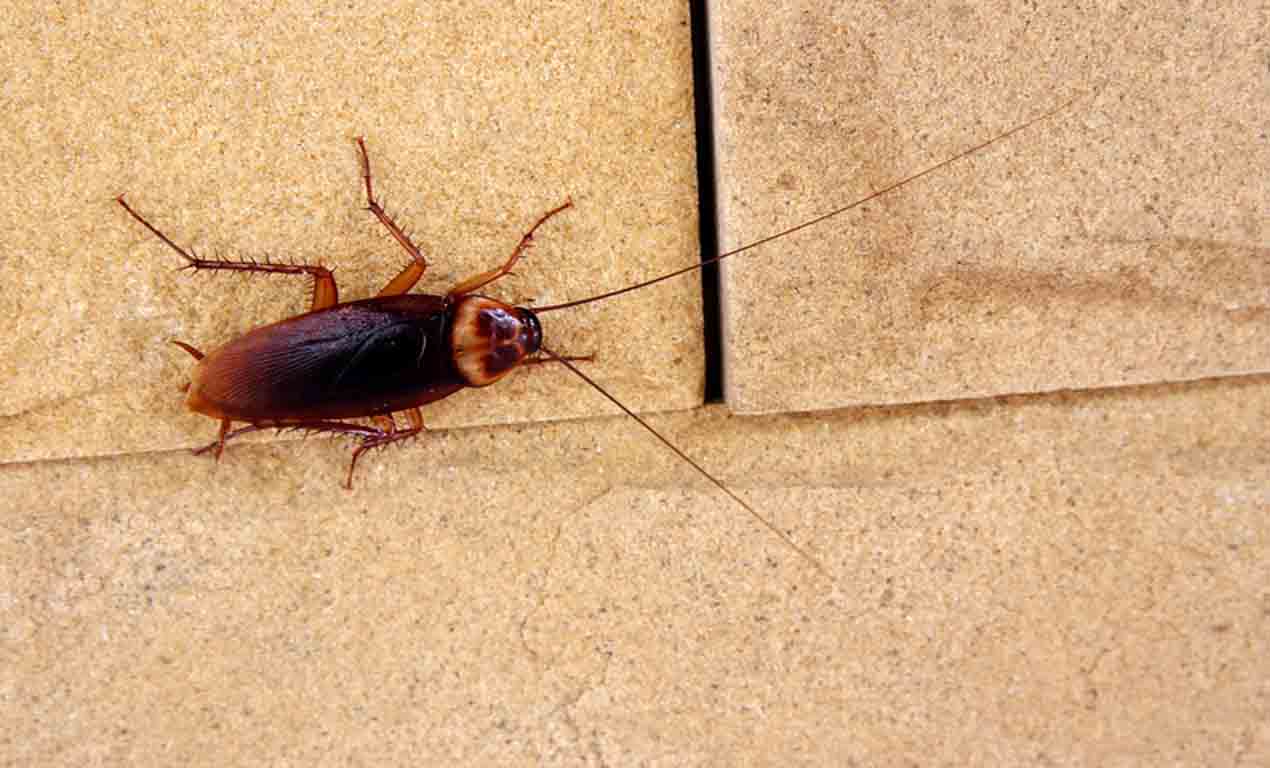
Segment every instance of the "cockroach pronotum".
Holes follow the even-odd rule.
[[[219,459],[228,440],[260,429],[295,429],[352,436],[360,441],[352,453],[345,485],[350,488],[358,459],[368,450],[414,437],[425,429],[420,407],[464,388],[490,386],[521,365],[550,362],[560,363],[617,406],[801,556],[824,573],[824,565],[779,528],[572,363],[579,359],[557,354],[544,345],[540,314],[607,299],[682,275],[817,224],[891,192],[1042,121],[1070,105],[1071,101],[849,204],[775,234],[664,275],[590,297],[548,306],[519,308],[476,292],[511,272],[543,224],[572,205],[570,199],[539,217],[502,266],[463,280],[443,296],[408,294],[429,266],[421,251],[376,201],[365,140],[357,138],[368,209],[409,255],[412,261],[373,298],[340,303],[333,273],[324,266],[202,259],[185,250],[140,215],[120,196],[115,199],[129,215],[182,257],[187,269],[310,275],[315,283],[309,312],[254,329],[206,353],[183,341],[172,342],[197,359],[187,391],[187,407],[221,422],[217,439],[195,453],[211,452]],[[393,414],[403,414],[409,426],[399,427]],[[369,418],[369,425],[347,420]]]

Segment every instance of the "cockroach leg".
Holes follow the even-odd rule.
[[[214,447],[214,454],[218,463],[223,453],[224,448],[232,423],[230,419],[222,419],[220,423],[217,442],[213,443]]]
[[[345,488],[351,490],[356,464],[361,455],[371,449],[382,447],[414,437],[426,429],[420,408],[416,407],[404,412],[410,425],[408,428],[398,430],[391,415],[371,417],[374,422],[378,425],[386,423],[388,427],[364,438],[362,442],[354,451],[351,458]]]
[[[187,343],[177,340],[171,340],[172,343],[185,351],[197,360],[201,360],[205,357],[204,353]]]
[[[255,425],[249,425],[227,432],[222,432],[217,440],[192,451],[193,455],[202,455],[216,449],[216,454],[218,461],[225,443],[241,435],[267,428],[267,427]],[[227,424],[227,421],[222,421],[222,425]]]
[[[409,409],[405,412],[407,420],[410,422],[411,426],[416,432],[425,430],[425,426],[421,410],[417,407]]]
[[[360,438],[361,442],[353,451],[345,486],[351,490],[353,476],[358,459],[366,451],[409,439],[424,431],[425,427],[421,411],[417,407],[404,411],[410,426],[404,429],[399,429],[391,414],[371,416],[374,426],[367,426],[339,421],[264,422],[252,424],[230,430],[231,421],[227,419],[221,420],[220,431],[216,440],[193,451],[194,456],[213,452],[217,460],[221,458],[226,442],[246,434],[267,429],[286,430],[294,429],[320,433],[348,435]]]
[[[315,279],[313,295],[310,310],[315,311],[333,306],[338,303],[338,291],[333,274],[324,266],[306,267],[306,269],[318,270],[312,273]]]
[[[201,455],[228,441],[248,433],[271,429],[280,431],[297,430],[319,433],[339,434],[365,438],[374,438],[382,435],[381,431],[375,428],[335,421],[314,421],[312,422],[288,422],[252,424],[232,430],[225,434],[223,441],[219,439],[193,451],[194,455]]]
[[[286,264],[262,264],[251,262],[199,258],[184,250],[130,207],[123,195],[119,195],[115,200],[128,214],[180,255],[186,262],[187,267],[196,271],[203,270],[216,270],[288,274],[307,274],[314,278],[314,285],[311,310],[319,310],[338,304],[338,290],[332,271],[320,265]]]
[[[364,183],[367,201],[367,208],[388,230],[393,237],[407,252],[413,260],[379,292],[377,296],[392,296],[404,294],[410,290],[424,274],[428,265],[420,250],[405,233],[382,208],[374,196],[369,158],[364,139],[359,136],[356,141],[360,150]]]
[[[462,281],[448,292],[449,299],[455,299],[478,290],[488,284],[510,273],[512,268],[532,243],[534,233],[549,219],[572,206],[571,198],[566,198],[565,202],[541,216],[538,220],[522,238],[508,259],[501,267],[481,273]]]

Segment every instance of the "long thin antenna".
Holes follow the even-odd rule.
[[[833,579],[823,564],[767,518],[760,514],[724,484],[638,415],[562,356],[544,347],[540,347],[541,351],[570,370],[620,409],[739,505],[755,519],[779,537],[783,542],[827,577]]]
[[[609,298],[640,289],[694,271],[823,222],[892,192],[989,147],[1037,124],[1070,107],[1080,97],[1075,97],[1042,114],[974,146],[846,205],[814,218],[701,262],[640,283],[586,298],[559,304],[531,308],[536,314],[573,307]]]

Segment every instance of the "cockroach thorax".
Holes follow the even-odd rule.
[[[489,385],[499,380],[540,348],[542,340],[541,326],[536,316],[528,309],[515,307],[484,296],[469,296],[460,299],[455,306],[451,331],[451,347],[455,366],[468,385],[478,387]]]

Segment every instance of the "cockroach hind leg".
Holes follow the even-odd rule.
[[[204,353],[191,345],[179,340],[171,339],[171,343],[182,349],[192,356],[196,360],[201,360],[205,357]]]
[[[205,259],[197,257],[192,250],[182,248],[138,213],[119,195],[115,200],[129,215],[181,256],[186,262],[184,267],[195,271],[210,270],[310,275],[315,280],[310,310],[315,311],[338,304],[338,290],[332,271],[320,265],[258,263],[254,261],[233,261],[222,259]],[[192,347],[182,346],[192,353]]]

